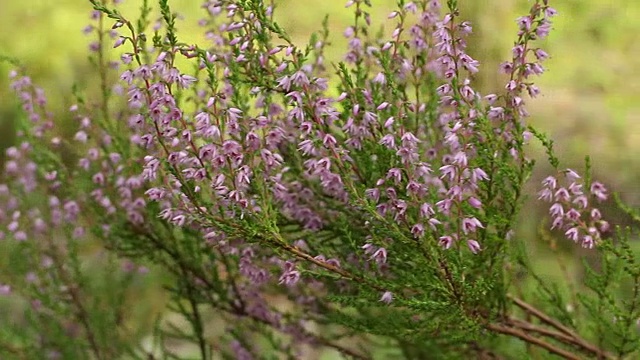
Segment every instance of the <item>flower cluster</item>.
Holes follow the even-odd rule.
[[[578,174],[571,169],[567,169],[558,176],[549,176],[542,181],[543,188],[539,193],[539,199],[551,203],[549,211],[552,221],[551,229],[563,230],[566,237],[586,248],[593,248],[601,238],[602,234],[608,231],[610,227],[609,223],[602,219],[602,215],[599,209],[593,206],[593,202],[602,202],[608,199],[607,189],[599,182],[591,183],[588,190],[583,189],[584,184]]]

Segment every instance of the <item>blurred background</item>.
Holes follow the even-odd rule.
[[[591,155],[594,171],[594,178],[603,182],[632,206],[640,206],[639,176],[640,170],[640,90],[640,0],[550,0],[551,5],[558,10],[550,37],[540,44],[552,57],[544,64],[547,70],[537,82],[543,95],[529,102],[530,122],[555,140],[562,167],[574,167],[582,171],[585,155]],[[89,89],[95,76],[87,58],[89,43],[95,40],[83,34],[82,30],[89,22],[91,8],[88,1],[76,0],[0,0],[0,56],[16,59],[37,84],[46,89],[52,111],[70,107],[72,99],[67,97],[73,84]],[[483,94],[501,90],[505,82],[497,73],[498,64],[508,58],[517,32],[515,18],[527,13],[531,0],[461,0],[461,17],[471,21],[475,33],[469,41],[471,54],[483,64],[476,85]],[[345,0],[277,0],[276,18],[298,43],[305,44],[313,30],[318,30],[325,15],[329,13],[330,39],[334,46],[329,48],[328,60],[338,61],[346,45],[342,33],[353,17],[352,9],[345,9]],[[554,278],[562,275],[555,256],[541,256],[551,251],[549,245],[538,240],[537,230],[546,210],[532,195],[522,220],[519,235],[531,240],[531,250],[545,275]],[[14,142],[13,122],[19,115],[18,106],[9,88],[8,73],[13,65],[0,61],[0,151]],[[169,4],[184,17],[177,25],[180,39],[188,43],[204,40],[197,22],[202,13],[197,0],[172,0]],[[374,6],[371,11],[374,26],[394,26],[386,18],[396,2],[389,0],[371,0]],[[540,159],[536,174],[530,183],[530,195],[538,191],[539,179],[549,174],[544,155],[538,145],[532,145],[534,157]],[[588,254],[559,238],[559,250],[553,250],[557,255],[567,259],[576,259],[579,254]],[[605,206],[603,213],[615,225],[628,221],[616,213],[612,206]],[[124,0],[123,13],[137,14],[138,0]],[[59,119],[62,128],[68,119]]]

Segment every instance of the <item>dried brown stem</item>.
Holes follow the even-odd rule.
[[[486,328],[491,331],[501,334],[508,335],[520,339],[526,342],[542,348],[565,359],[572,360],[578,360],[582,359],[573,353],[548,342],[544,340],[529,334],[522,330],[499,324],[487,324]]]
[[[307,331],[303,329],[300,329],[304,334],[307,337],[313,338],[316,343],[322,346],[333,349],[344,355],[346,355],[354,359],[361,360],[370,360],[373,358],[366,354],[362,354],[354,350],[336,343],[319,335]],[[257,322],[272,326],[273,324],[266,320],[248,313],[245,309],[229,309],[218,306],[213,306],[213,307],[227,312],[236,316],[248,318]]]
[[[534,338],[543,341],[540,339],[529,335],[525,332],[532,332],[548,338],[571,345],[582,351],[595,355],[600,359],[615,359],[612,355],[584,339],[567,327],[563,325],[540,310],[520,299],[508,295],[509,299],[517,306],[525,311],[527,314],[535,317],[545,324],[559,331],[556,331],[538,326],[526,321],[509,317],[506,320],[506,325],[512,330],[516,330],[525,334],[530,338]],[[535,345],[541,346],[539,342],[529,342]],[[523,340],[528,341],[524,337],[518,337]],[[554,345],[547,343],[547,345],[555,347]]]
[[[528,313],[536,317],[546,324],[551,326],[568,335],[574,337],[578,336],[570,329],[544,313],[540,310],[536,308],[522,300],[514,297],[510,295],[507,295],[510,300],[516,305]]]

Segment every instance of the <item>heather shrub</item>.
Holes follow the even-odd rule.
[[[374,30],[367,0],[347,2],[354,14],[353,24],[343,32],[349,43],[341,63],[325,63],[328,23],[303,46],[296,45],[273,18],[274,4],[258,0],[211,0],[203,3],[205,43],[182,44],[176,23],[177,15],[166,0],[153,4],[143,0],[138,14],[120,13],[117,1],[91,0],[93,23],[84,29],[93,39],[90,59],[95,68],[94,89],[71,89],[74,105],[63,114],[49,112],[45,95],[19,67],[9,75],[23,111],[16,145],[6,150],[0,197],[0,227],[7,267],[0,278],[5,310],[0,337],[0,353],[7,358],[111,359],[116,358],[311,358],[331,354],[348,358],[460,359],[465,358],[633,358],[639,354],[640,268],[629,244],[636,230],[610,226],[598,207],[604,201],[614,202],[636,220],[640,215],[611,196],[603,184],[591,179],[588,157],[583,173],[562,167],[549,138],[527,124],[526,101],[541,92],[532,80],[544,72],[543,62],[549,56],[537,43],[550,33],[555,10],[544,0],[532,1],[530,12],[517,19],[519,30],[510,58],[498,69],[509,79],[495,94],[481,94],[472,87],[481,64],[466,53],[466,39],[473,29],[457,10],[457,1],[401,1],[386,21],[388,32]],[[539,235],[551,244],[572,241],[598,261],[584,262],[585,278],[556,283],[539,274],[515,225],[527,195],[548,203],[550,216]],[[525,191],[534,166],[528,143],[535,140],[544,146],[552,170],[533,195]],[[74,118],[76,129],[69,135],[55,127],[61,116]],[[164,285],[161,290],[149,291],[151,279]]]

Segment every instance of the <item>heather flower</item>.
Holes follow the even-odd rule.
[[[371,257],[371,259],[376,261],[378,264],[382,264],[386,263],[387,259],[387,254],[386,249],[382,248],[380,248],[376,250]]]
[[[602,217],[601,211],[592,206],[587,195],[582,190],[581,176],[570,168],[562,172],[565,178],[570,184],[566,187],[562,187],[556,177],[547,177],[542,181],[543,188],[539,193],[539,198],[549,202],[554,201],[549,210],[552,220],[551,229],[563,229],[566,237],[575,242],[580,241],[582,246],[589,249],[593,248],[601,237],[598,225]],[[601,201],[607,198],[605,186],[598,182],[593,182],[591,186],[591,194],[595,200]],[[606,221],[604,229],[608,229]]]
[[[471,239],[466,241],[469,248],[472,253],[477,254],[481,249],[480,244],[476,241]]]
[[[453,237],[451,236],[441,236],[439,239],[439,243],[444,249],[448,249],[452,246],[453,242]]]
[[[11,286],[6,284],[0,284],[0,294],[1,296],[5,296],[11,294]]]
[[[579,229],[577,227],[573,227],[571,228],[565,232],[565,234],[567,237],[575,242],[577,242],[579,233]]]
[[[606,189],[601,183],[597,182],[593,182],[590,189],[592,195],[594,195],[598,201],[604,201],[608,198]]]
[[[485,228],[482,224],[478,219],[474,218],[466,218],[462,220],[462,228],[465,234],[471,233],[476,231],[476,228]]]
[[[389,291],[385,291],[380,299],[380,301],[385,303],[386,304],[390,304],[393,300],[393,293]]]
[[[284,266],[284,271],[279,279],[279,283],[288,286],[292,286],[296,284],[300,279],[300,275],[299,271],[295,270],[296,266],[294,263],[287,261]]]

